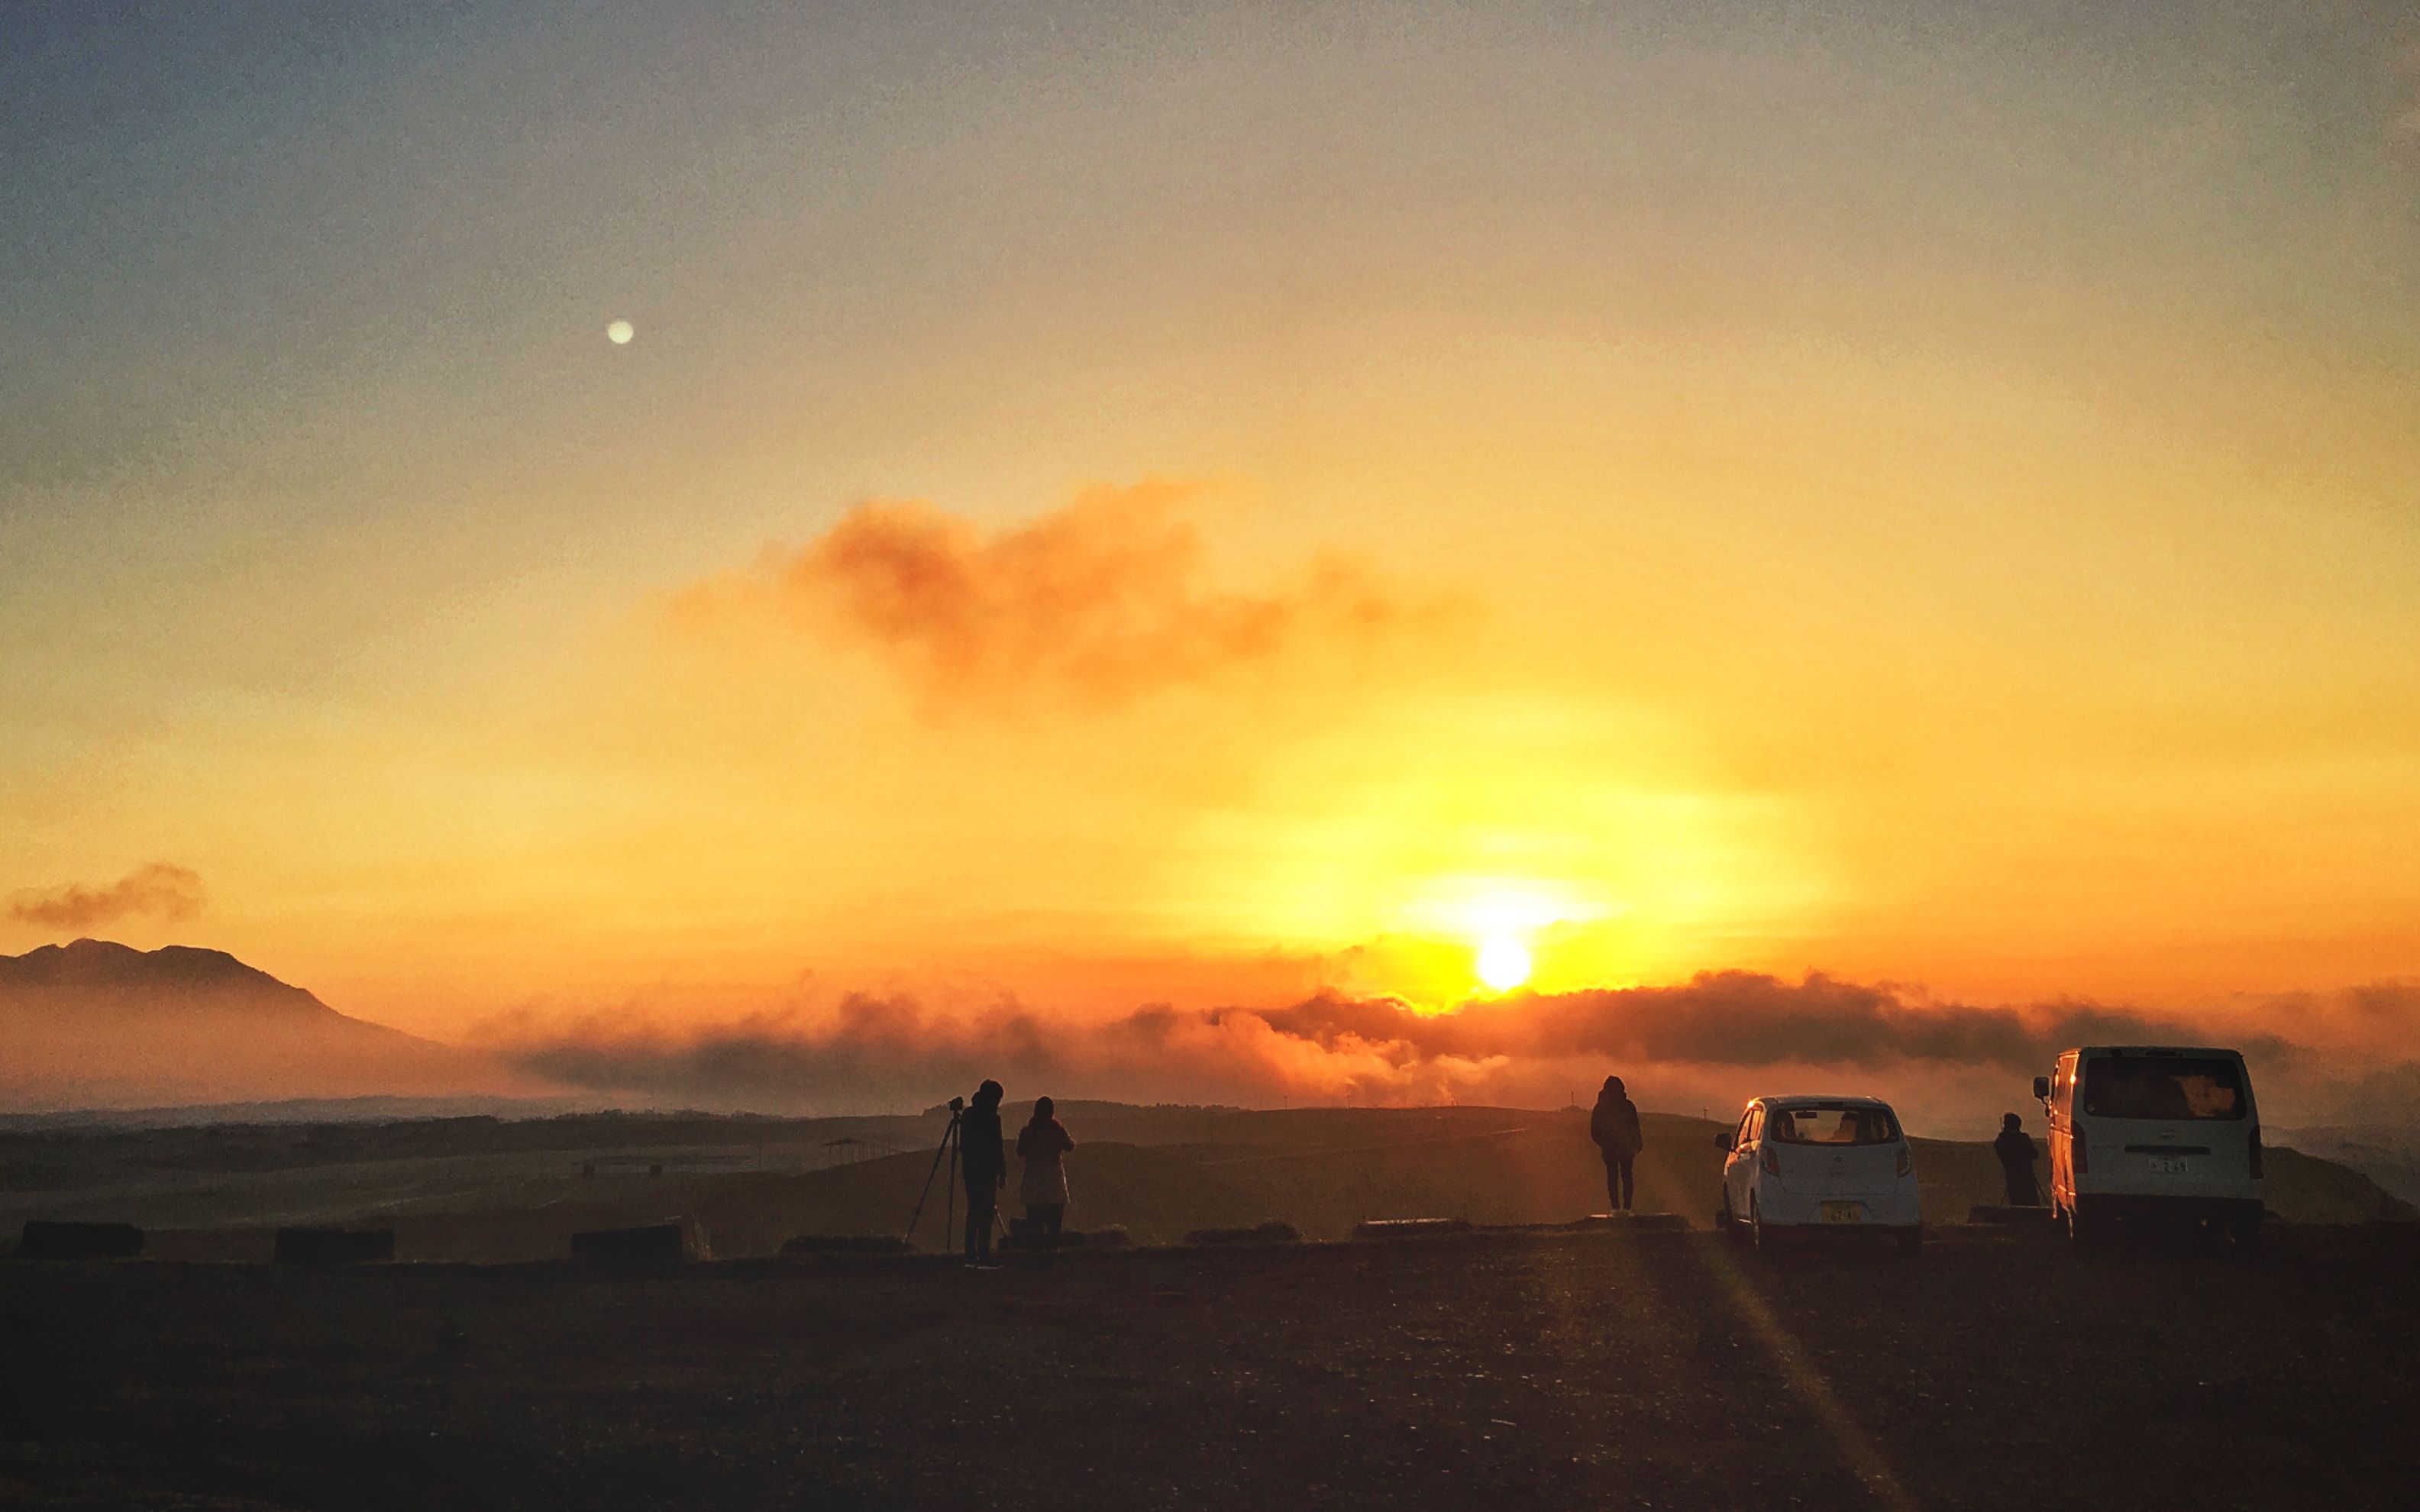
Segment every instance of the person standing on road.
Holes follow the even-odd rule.
[[[2023,1121],[2018,1114],[2011,1112],[2004,1115],[2003,1129],[1993,1143],[1993,1149],[2003,1168],[2008,1205],[2017,1207],[2038,1207],[2041,1202],[2035,1174],[2039,1154],[2032,1140],[2023,1130]]]
[[[1037,1235],[1047,1264],[1059,1244],[1069,1191],[1062,1157],[1075,1147],[1071,1135],[1056,1118],[1054,1099],[1047,1096],[1037,1099],[1031,1120],[1021,1130],[1015,1149],[1024,1163],[1019,1193]]]
[[[1644,1146],[1637,1108],[1627,1097],[1623,1083],[1618,1076],[1607,1076],[1592,1112],[1590,1125],[1591,1140],[1599,1146],[1606,1165],[1608,1198],[1613,1211],[1632,1211],[1634,1192],[1634,1161]]]
[[[999,1110],[1005,1089],[997,1081],[985,1080],[974,1094],[962,1118],[960,1136],[963,1178],[968,1201],[965,1239],[966,1263],[970,1267],[990,1269],[992,1234],[996,1220],[999,1191],[1006,1185],[1005,1146]]]

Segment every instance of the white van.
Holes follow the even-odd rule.
[[[2158,1224],[2200,1228],[2247,1248],[2256,1241],[2264,1211],[2263,1150],[2250,1079],[2242,1055],[2231,1049],[2101,1046],[2070,1050],[2059,1056],[2053,1076],[2035,1078],[2034,1090],[2047,1111],[2053,1209],[2078,1240],[2105,1239],[2118,1224],[2146,1227]]]
[[[1916,1254],[1922,1243],[1921,1201],[1910,1146],[1893,1110],[1882,1100],[1865,1097],[1761,1097],[1749,1101],[1735,1130],[1714,1136],[1727,1153],[1716,1225],[1766,1248],[1787,1232],[1828,1230],[1890,1236],[1905,1254]]]

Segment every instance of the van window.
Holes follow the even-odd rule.
[[[1895,1120],[1887,1110],[1871,1106],[1812,1105],[1771,1109],[1769,1126],[1771,1136],[1786,1143],[1831,1145],[1876,1145],[1891,1143],[1900,1137]]]
[[[2238,1119],[2245,1115],[2241,1068],[2232,1058],[2143,1057],[2096,1058],[2086,1063],[2083,1080],[2084,1113],[2095,1116],[2170,1120]]]

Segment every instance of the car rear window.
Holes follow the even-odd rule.
[[[1894,1118],[1887,1109],[1869,1106],[1830,1105],[1769,1108],[1767,1132],[1784,1143],[1854,1146],[1888,1144],[1900,1137]]]
[[[2083,1082],[2084,1113],[2098,1116],[2170,1120],[2239,1119],[2246,1115],[2241,1066],[2230,1057],[2096,1058],[2086,1063]]]

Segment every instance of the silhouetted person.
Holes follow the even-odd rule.
[[[2035,1176],[2035,1167],[2040,1156],[2031,1138],[2024,1132],[2022,1117],[2014,1112],[2004,1115],[2003,1129],[1993,1143],[1993,1149],[2003,1168],[2009,1206],[2039,1207],[2041,1201]]]
[[[1029,1217],[1038,1230],[1046,1263],[1053,1255],[1060,1239],[1069,1191],[1062,1157],[1075,1147],[1071,1135],[1056,1118],[1053,1099],[1047,1096],[1037,1099],[1031,1120],[1021,1130],[1015,1148],[1025,1163],[1019,1191]]]
[[[1644,1146],[1637,1108],[1626,1096],[1623,1082],[1617,1076],[1607,1076],[1592,1112],[1590,1125],[1591,1140],[1599,1146],[1606,1165],[1608,1197],[1612,1211],[1631,1211],[1634,1194],[1633,1164]]]
[[[960,1136],[963,1178],[968,1199],[965,1242],[966,1262],[971,1266],[989,1266],[999,1192],[1006,1184],[1005,1148],[999,1109],[1005,1091],[998,1082],[986,1079],[975,1093],[962,1117]]]

